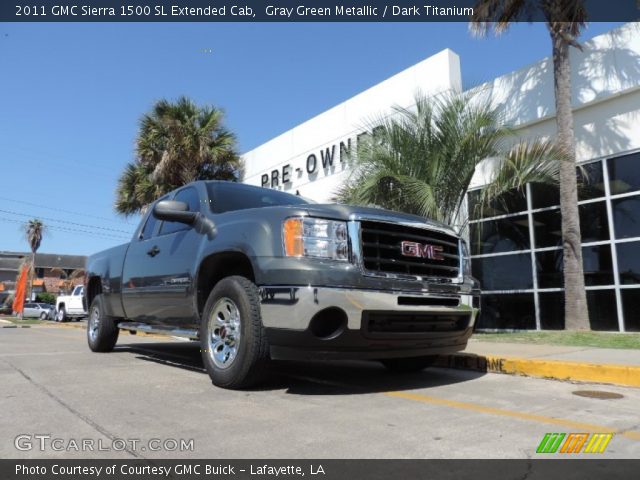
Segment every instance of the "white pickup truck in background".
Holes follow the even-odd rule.
[[[63,322],[69,319],[79,320],[79,319],[88,315],[84,303],[84,285],[76,285],[70,295],[66,295],[58,296],[56,300],[56,311],[55,320],[58,322]]]

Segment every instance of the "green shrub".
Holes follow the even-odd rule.
[[[36,299],[37,302],[51,304],[55,304],[56,299],[56,295],[46,292],[41,293],[37,294]]]

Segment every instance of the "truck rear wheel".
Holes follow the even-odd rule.
[[[260,302],[257,287],[252,281],[240,276],[231,276],[221,280],[213,289],[206,303],[200,325],[200,339],[203,362],[213,384],[223,388],[236,389],[246,388],[256,384],[262,379],[269,356],[269,347],[260,314]]]
[[[436,354],[432,356],[426,356],[403,358],[394,358],[381,360],[381,363],[390,371],[401,373],[408,373],[420,371],[434,364],[438,357]]]
[[[93,299],[89,312],[89,317],[87,327],[87,338],[90,349],[95,352],[108,352],[112,351],[117,341],[119,332],[113,318],[106,315],[104,309],[102,295],[100,294]]]

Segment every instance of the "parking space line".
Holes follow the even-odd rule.
[[[640,441],[640,431],[622,429],[618,429],[613,427],[587,423],[535,414],[527,413],[487,406],[475,403],[452,400],[420,394],[399,391],[383,392],[384,395],[391,397],[415,401],[486,414],[513,418],[526,421],[555,425],[578,430],[596,433],[614,433],[636,441]],[[355,386],[339,382],[331,381],[327,381],[308,376],[286,374],[287,377],[294,378],[304,381],[320,384],[343,388],[352,388]]]
[[[85,336],[72,335],[58,334],[46,331],[45,332],[46,328],[38,328],[34,329],[30,330],[33,331],[47,335],[52,336],[59,338],[70,338],[76,340],[78,340],[78,338],[82,338]]]
[[[69,355],[82,355],[86,354],[86,350],[80,350],[78,351],[52,352],[41,352],[33,353],[35,352],[21,353],[0,353],[0,358],[5,357],[25,357],[46,356]]]
[[[599,433],[615,433],[630,439],[640,441],[640,431],[632,431],[617,429],[611,427],[574,421],[566,419],[545,416],[543,415],[533,414],[486,406],[474,403],[458,401],[407,392],[394,391],[385,393],[387,396],[454,408],[481,413],[514,418],[522,420],[555,425],[578,430]]]

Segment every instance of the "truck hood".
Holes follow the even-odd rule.
[[[337,204],[309,204],[302,207],[308,212],[310,216],[315,216],[343,220],[349,220],[355,218],[365,218],[373,220],[383,220],[401,223],[415,224],[415,226],[430,227],[444,232],[457,237],[458,235],[452,228],[443,223],[427,219],[420,216],[392,211],[383,209]]]

